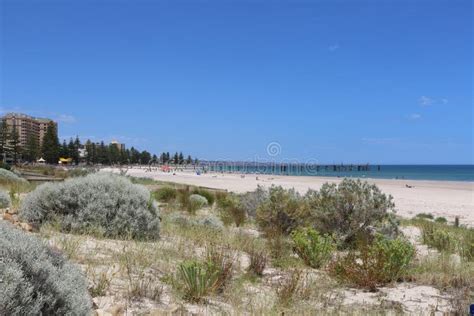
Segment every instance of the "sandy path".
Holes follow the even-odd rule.
[[[433,181],[411,180],[367,179],[370,183],[375,183],[382,191],[393,196],[398,214],[405,217],[411,217],[421,212],[430,213],[436,216],[443,216],[452,221],[455,216],[459,216],[462,224],[474,226],[474,182]],[[187,172],[167,173],[156,171],[149,172],[144,169],[135,168],[128,171],[127,175],[139,177],[146,177],[158,180],[213,188],[224,189],[235,192],[244,192],[253,190],[259,185],[267,187],[273,185],[280,185],[286,188],[294,188],[303,194],[309,189],[319,189],[324,182],[338,182],[342,179],[328,177],[292,176],[258,175],[258,181],[255,175],[247,175],[243,178],[237,174],[206,174],[198,175]],[[413,188],[405,188],[406,184],[413,186]],[[110,169],[104,169],[104,171],[118,171]]]

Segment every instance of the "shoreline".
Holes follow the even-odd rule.
[[[455,217],[459,216],[461,223],[469,226],[474,227],[474,182],[462,181],[420,180],[367,178],[351,178],[369,182],[377,185],[382,192],[393,196],[396,207],[397,214],[406,218],[410,218],[420,213],[432,213],[435,217],[442,216],[453,222]],[[225,173],[207,173],[199,175],[189,171],[176,171],[175,175],[159,171],[150,171],[146,168],[132,168],[127,171],[128,176],[150,178],[155,180],[227,190],[237,193],[242,193],[254,190],[260,185],[267,188],[273,185],[281,186],[287,189],[293,188],[300,193],[304,194],[308,189],[319,190],[324,183],[338,183],[345,178],[314,176],[268,175]],[[103,171],[120,172],[115,168],[104,168]]]

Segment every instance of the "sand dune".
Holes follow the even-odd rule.
[[[397,214],[404,217],[412,217],[421,212],[430,213],[436,216],[443,216],[452,221],[455,216],[459,216],[462,224],[474,227],[474,182],[433,181],[409,180],[366,179],[366,180],[379,186],[382,191],[393,196],[396,204]],[[302,193],[310,189],[319,189],[324,182],[338,182],[342,179],[329,177],[281,176],[273,175],[258,175],[258,181],[256,175],[246,175],[242,178],[240,174],[206,174],[198,175],[188,172],[166,173],[159,171],[150,172],[145,169],[134,168],[129,170],[127,174],[131,176],[151,178],[157,180],[229,190],[235,192],[244,192],[253,190],[259,185],[267,187],[273,185],[279,185],[286,188],[293,188]],[[119,172],[115,169],[103,169],[110,171]],[[407,188],[407,184],[414,187]]]

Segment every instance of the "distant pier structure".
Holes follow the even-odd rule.
[[[345,174],[350,173],[354,174],[370,172],[372,170],[379,172],[381,171],[381,166],[379,165],[372,169],[369,164],[310,164],[288,163],[253,163],[241,162],[209,161],[207,162],[201,162],[200,167],[207,171],[213,172],[232,173],[268,174],[283,175],[325,175],[343,173]]]

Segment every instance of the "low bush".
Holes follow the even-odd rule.
[[[183,294],[184,299],[193,302],[201,302],[204,298],[206,296],[213,292],[217,288],[218,280],[218,271],[209,265],[209,264],[193,260],[189,261],[185,261],[179,265],[175,285]]]
[[[13,172],[2,168],[0,168],[0,182],[3,183],[11,183],[28,184],[28,182],[26,179],[22,178]]]
[[[127,178],[115,175],[98,173],[79,178],[72,178],[60,183],[49,183],[41,185],[28,195],[22,203],[19,213],[21,219],[34,225],[41,225],[45,223],[57,223],[61,230],[67,232],[81,233],[100,232],[103,236],[115,238],[154,239],[159,238],[159,217],[157,205],[150,197],[149,191],[143,186],[132,184]]]
[[[186,211],[191,212],[190,206],[191,207],[190,203],[189,198],[191,194],[190,188],[189,186],[185,186],[187,187],[177,189],[176,192],[177,195],[176,200],[181,208]]]
[[[204,227],[215,230],[221,230],[225,227],[224,226],[223,222],[217,217],[213,215],[208,215],[200,218],[196,220],[195,225]]]
[[[443,217],[437,217],[434,221],[438,223],[445,224],[447,223],[447,219]]]
[[[332,254],[336,248],[333,238],[327,235],[321,235],[315,230],[311,228],[305,228],[294,230],[291,236],[294,244],[293,249],[296,254],[309,266],[313,268],[320,268],[331,259]]]
[[[408,242],[399,238],[391,240],[382,236],[378,235],[371,244],[364,243],[359,245],[358,251],[351,250],[347,255],[340,257],[331,263],[329,270],[331,274],[335,276],[342,281],[357,286],[373,290],[377,287],[395,281],[404,276],[408,269],[409,265],[415,254],[414,247]]]
[[[2,169],[11,170],[11,166],[8,164],[2,161],[0,161],[0,168]]]
[[[302,271],[298,269],[294,269],[290,271],[289,275],[281,280],[276,290],[277,297],[278,299],[278,303],[283,306],[288,306],[292,304],[297,297],[303,296],[305,290],[304,285],[304,276]]]
[[[0,315],[90,315],[92,311],[92,302],[87,289],[87,282],[83,275],[77,267],[70,263],[60,254],[46,247],[40,240],[21,231],[6,223],[0,222]]]
[[[66,175],[66,177],[82,177],[93,173],[97,171],[96,170],[92,168],[81,168],[77,167],[77,168],[68,169]]]
[[[246,213],[242,206],[241,206],[239,198],[233,194],[228,194],[223,197],[217,202],[220,217],[225,225],[229,225],[233,223],[238,227],[242,225],[245,221],[246,217]]]
[[[416,215],[416,218],[423,219],[427,219],[431,220],[435,218],[434,217],[431,213],[420,213]]]
[[[197,218],[188,216],[182,213],[178,212],[173,212],[167,217],[168,221],[174,224],[185,227],[197,226],[219,231],[223,229],[224,225],[220,219],[214,215],[208,215]]]
[[[393,214],[394,206],[393,200],[391,196],[387,196],[381,192],[377,186],[358,180],[345,179],[338,184],[340,185],[326,183],[321,187],[320,191],[308,191],[305,197],[308,207],[311,213],[311,222],[315,229],[324,234],[333,234],[338,241],[339,245],[343,247],[352,246],[357,238],[361,236],[365,236],[365,238],[372,236],[377,232],[392,238],[396,237],[398,233],[398,223]]]
[[[231,280],[234,266],[235,256],[229,248],[225,247],[218,247],[211,245],[207,247],[207,264],[209,270],[215,270],[217,273],[217,279],[215,287],[216,291],[222,292]]]
[[[239,195],[240,203],[241,207],[245,210],[247,216],[251,218],[255,218],[258,207],[267,200],[269,195],[268,190],[259,185],[255,191],[249,192]]]
[[[2,190],[0,190],[0,208],[7,208],[11,206],[12,202],[9,194],[6,192]]]
[[[308,217],[307,210],[304,206],[303,200],[295,190],[287,190],[280,187],[272,186],[269,190],[269,196],[263,203],[258,206],[256,213],[256,218],[258,226],[267,234],[289,234],[294,229],[302,224]]]
[[[177,195],[177,192],[175,188],[167,186],[165,186],[158,189],[154,192],[154,196],[158,201],[167,203],[172,201],[176,199]]]
[[[470,261],[474,261],[474,229],[470,228],[450,226],[443,223],[424,221],[416,221],[413,223],[420,228],[422,232],[422,242],[427,245],[436,249],[442,252],[457,253],[464,259]]]
[[[214,204],[215,200],[215,194],[212,192],[206,189],[202,188],[195,188],[192,190],[192,194],[197,194],[201,196],[205,197],[209,205],[211,206]]]
[[[250,263],[248,268],[248,272],[252,273],[254,275],[258,276],[262,276],[265,268],[267,264],[268,258],[267,254],[264,250],[260,250],[253,248],[247,251],[249,255],[250,259]]]
[[[203,196],[196,194],[191,194],[189,197],[189,204],[188,211],[193,214],[198,210],[208,205],[208,203],[207,199]]]

